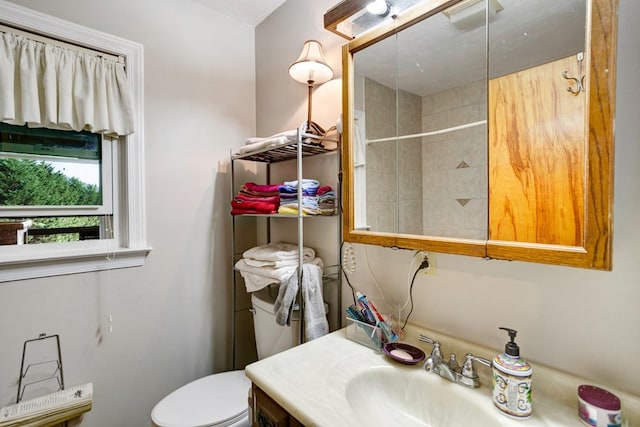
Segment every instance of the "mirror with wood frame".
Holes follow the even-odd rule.
[[[351,41],[343,48],[344,179],[344,235],[346,241],[394,247],[504,259],[514,259],[599,269],[611,269],[611,230],[615,72],[615,52],[617,0],[540,0],[532,3],[515,0],[431,0],[420,5]]]

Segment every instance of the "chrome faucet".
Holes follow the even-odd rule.
[[[424,366],[426,371],[434,373],[452,382],[457,383],[472,388],[476,388],[480,386],[479,377],[474,362],[476,361],[488,367],[493,366],[491,361],[474,355],[470,353],[466,354],[466,359],[462,367],[458,364],[455,353],[451,353],[449,360],[445,363],[442,357],[441,347],[439,342],[420,334],[419,341],[429,343],[433,345],[433,349],[431,354],[427,359]]]

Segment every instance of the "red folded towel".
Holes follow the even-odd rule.
[[[332,187],[327,185],[323,186],[322,186],[317,189],[317,194],[320,195],[324,194],[328,192],[332,191]]]
[[[273,196],[279,194],[279,185],[263,185],[257,184],[250,182],[248,182],[243,185],[242,190],[247,193],[262,196]]]
[[[280,202],[280,196],[258,196],[245,193],[241,192],[236,195],[235,200],[245,200],[250,201],[270,203],[279,204]]]
[[[279,207],[279,203],[274,203],[260,202],[245,200],[237,200],[235,199],[231,201],[232,211],[237,209],[245,211],[252,211],[252,213],[260,213],[267,214],[276,213]]]

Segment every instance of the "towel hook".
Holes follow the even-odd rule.
[[[584,55],[582,51],[576,55],[576,57],[578,64],[578,72],[579,78],[571,77],[568,76],[568,71],[565,70],[562,74],[563,78],[571,81],[577,87],[567,87],[567,91],[574,96],[576,96],[581,92],[585,90],[584,85],[584,81],[585,75],[583,75],[583,63]]]

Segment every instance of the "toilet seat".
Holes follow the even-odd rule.
[[[155,424],[162,427],[221,427],[234,426],[248,417],[248,404],[247,397],[251,382],[245,375],[243,370],[237,370],[207,376],[196,380],[181,387],[165,397],[152,409],[151,418]],[[249,425],[248,422],[239,425]]]

